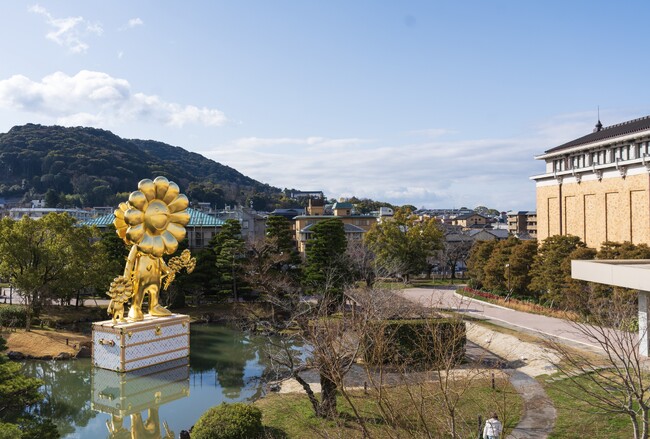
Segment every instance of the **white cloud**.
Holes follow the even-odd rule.
[[[134,18],[133,18],[128,21],[127,26],[128,28],[132,28],[137,26],[141,26],[145,24],[144,23],[143,20],[138,17]]]
[[[4,80],[0,80],[0,107],[12,110],[24,111],[52,118],[57,124],[72,125],[115,126],[122,122],[135,121],[160,123],[176,127],[182,127],[187,124],[197,124],[207,126],[222,126],[227,120],[223,112],[210,108],[167,102],[155,95],[147,95],[143,93],[133,93],[127,80],[113,77],[105,73],[84,70],[71,77],[61,71],[44,77],[41,81],[34,81],[22,75],[16,75]]]
[[[88,50],[89,46],[84,40],[88,35],[102,35],[103,29],[99,23],[93,23],[86,20],[82,16],[75,17],[55,18],[43,7],[39,5],[35,5],[29,8],[30,12],[44,16],[47,24],[55,29],[46,34],[46,38],[63,47],[67,47],[70,52],[75,53],[84,53]]]
[[[503,210],[535,209],[535,185],[528,177],[543,172],[544,164],[532,158],[545,150],[590,132],[594,122],[591,114],[556,117],[538,124],[525,137],[443,140],[438,137],[451,131],[440,129],[406,133],[405,141],[415,134],[423,140],[416,142],[385,142],[376,139],[319,137],[241,138],[219,146],[205,155],[233,167],[247,175],[275,186],[313,190],[322,190],[330,197],[351,196],[366,197],[401,204],[432,207],[473,207],[484,205]],[[455,133],[455,138],[462,137],[462,133]]]

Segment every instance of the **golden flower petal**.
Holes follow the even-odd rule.
[[[114,212],[113,212],[116,219],[119,219],[123,221],[124,217],[124,211],[123,211],[120,209],[115,209]]]
[[[150,235],[145,233],[141,242],[139,243],[138,244],[138,248],[143,252],[149,254],[151,254],[153,249],[153,237]]]
[[[175,200],[168,204],[169,209],[171,213],[179,212],[185,210],[189,205],[189,201],[187,197],[183,194],[181,194],[177,196]]]
[[[168,254],[172,254],[177,250],[178,246],[178,242],[176,238],[168,231],[165,231],[160,235],[163,241],[165,248],[165,253]]]
[[[143,212],[137,209],[130,209],[125,212],[124,219],[125,223],[131,226],[135,226],[135,225],[143,223],[145,216]]]
[[[159,234],[158,236],[153,236],[153,245],[151,254],[156,257],[160,257],[164,254],[165,246],[162,238]]]
[[[143,211],[145,210],[147,203],[147,199],[144,193],[140,191],[133,191],[129,196],[129,203],[136,209]]]
[[[164,200],[165,195],[169,187],[169,180],[165,177],[161,176],[157,176],[153,181],[156,189],[156,198],[162,200]]]
[[[169,219],[170,223],[175,223],[184,226],[189,223],[190,218],[190,214],[186,211],[184,210],[182,211],[170,214]]]
[[[125,226],[126,227],[116,228],[116,232],[121,239],[124,240],[126,236],[127,227]]]
[[[128,228],[125,232],[126,236],[130,242],[135,244],[139,243],[143,238],[145,233],[144,224],[138,224]]]
[[[167,228],[167,232],[168,232],[173,235],[178,242],[182,241],[186,235],[186,231],[184,227],[174,223],[172,222],[168,224]]]
[[[167,191],[163,200],[164,201],[168,204],[175,200],[178,195],[179,195],[180,191],[180,189],[177,184],[171,181],[170,180],[169,185]]]
[[[152,180],[148,179],[142,179],[138,184],[138,188],[146,197],[148,201],[150,201],[155,198],[156,193],[155,186],[154,182]]]

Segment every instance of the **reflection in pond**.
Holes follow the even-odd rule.
[[[159,408],[167,403],[189,396],[189,359],[184,358],[126,373],[122,373],[93,367],[92,374],[92,408],[97,411],[110,414],[111,418],[106,423],[110,439],[129,438],[135,439],[152,438],[173,439],[175,435],[165,419],[161,427],[159,416]],[[130,419],[130,428],[124,426],[124,421],[127,415]],[[147,412],[146,418],[141,415],[143,411]]]
[[[267,338],[251,335],[219,325],[193,325],[191,329],[191,351],[189,368],[180,364],[169,364],[161,371],[136,371],[126,374],[92,368],[90,359],[70,361],[27,361],[24,366],[25,374],[44,379],[46,399],[32,409],[38,414],[52,419],[63,437],[72,438],[165,438],[190,428],[205,410],[222,402],[252,401],[263,395],[262,375],[268,366],[265,351],[267,344]]]

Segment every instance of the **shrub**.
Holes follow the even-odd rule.
[[[24,307],[15,305],[9,305],[7,306],[0,306],[0,327],[21,327],[25,326],[27,313],[26,309]]]
[[[364,360],[371,364],[388,364],[402,366],[417,369],[428,369],[442,367],[450,361],[454,365],[460,363],[464,357],[466,340],[465,323],[456,319],[416,319],[412,320],[389,320],[375,323],[378,327],[366,336],[364,342]]]
[[[204,413],[193,427],[191,435],[192,439],[252,439],[260,437],[263,433],[262,418],[262,412],[256,407],[242,403],[236,403],[230,404],[225,403],[211,408]]]

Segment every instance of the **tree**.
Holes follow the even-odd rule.
[[[650,377],[647,371],[646,358],[640,357],[638,335],[634,328],[634,322],[637,316],[637,305],[621,298],[615,297],[601,304],[601,308],[591,313],[588,322],[575,320],[573,324],[576,331],[584,336],[590,343],[600,347],[605,354],[601,359],[594,358],[593,354],[570,348],[554,339],[549,339],[548,345],[560,354],[560,359],[555,366],[565,376],[566,383],[560,387],[561,392],[579,401],[587,401],[591,409],[600,415],[623,415],[628,417],[633,430],[635,439],[648,439],[650,432]]]
[[[21,364],[9,360],[2,353],[6,348],[5,340],[0,336],[0,435],[6,435],[1,437],[27,437],[39,429],[47,434],[46,438],[57,437],[56,430],[52,431],[51,424],[41,419],[24,415],[25,409],[41,401],[44,397],[39,392],[39,388],[43,385],[43,381],[35,378],[28,377],[21,373]],[[17,436],[8,436],[9,432],[15,434],[16,430],[23,431]],[[43,429],[44,426],[49,428]]]
[[[239,295],[245,287],[243,283],[243,264],[245,257],[245,242],[241,235],[241,226],[238,220],[232,219],[228,219],[221,228],[220,232],[213,237],[211,244],[214,250],[215,256],[215,264],[220,281],[222,294],[231,294],[235,301],[239,300]]]
[[[451,279],[456,279],[456,271],[460,262],[465,262],[469,256],[473,243],[472,239],[468,236],[461,234],[449,234],[445,236],[442,248],[435,257],[430,260],[437,262],[441,266],[449,270],[451,274]]]
[[[294,267],[290,267],[294,273],[298,267],[301,263],[301,257],[297,250],[291,224],[288,219],[281,216],[272,215],[267,218],[266,225],[266,241],[270,246],[272,243],[272,250],[278,254],[287,254],[289,257],[286,262]]]
[[[84,274],[90,272],[92,263],[97,260],[93,256],[94,249],[90,242],[93,233],[88,229],[74,227],[74,220],[66,214],[56,214],[52,213],[38,220],[33,220],[25,217],[18,222],[6,217],[0,220],[0,275],[9,280],[23,298],[27,309],[26,329],[29,330],[32,316],[38,316],[43,306],[56,297],[63,297],[89,285],[89,279],[84,279]]]
[[[470,280],[471,285],[476,288],[482,288],[484,285],[485,273],[484,269],[496,246],[496,241],[476,241],[472,247],[467,263]]]
[[[400,208],[391,220],[375,223],[366,234],[364,241],[376,256],[376,262],[383,272],[389,275],[397,276],[407,282],[410,275],[419,274],[428,269],[427,259],[435,254],[442,246],[443,234],[434,218],[422,219],[411,213],[408,209]]]
[[[347,247],[347,241],[343,222],[335,218],[319,221],[311,229],[311,236],[307,244],[306,253],[306,260],[304,272],[304,283],[310,291],[325,296],[330,304],[337,303],[342,303],[344,286],[350,279],[349,265],[346,251]]]
[[[520,241],[517,245],[513,247],[508,260],[508,265],[506,271],[506,281],[509,286],[510,292],[521,295],[530,295],[529,287],[531,280],[530,270],[537,252],[537,240]]]
[[[531,277],[530,290],[534,292],[552,303],[556,302],[561,303],[563,298],[564,291],[567,287],[570,277],[571,270],[569,257],[573,251],[579,248],[586,248],[585,243],[581,241],[579,237],[570,235],[554,235],[544,240],[539,248],[531,269]]]
[[[506,291],[509,295],[511,292],[506,277],[506,273],[510,268],[508,264],[513,250],[520,242],[516,237],[510,237],[506,240],[497,242],[484,268],[484,275],[483,284],[484,288],[494,291]]]

